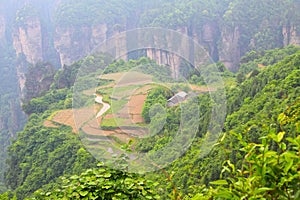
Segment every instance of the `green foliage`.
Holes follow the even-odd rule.
[[[62,69],[58,70],[54,77],[54,80],[52,85],[51,86],[51,90],[56,89],[69,88],[69,89],[73,87],[76,80],[78,82],[76,88],[77,90],[81,90],[90,89],[90,88],[83,87],[86,86],[81,82],[93,83],[95,87],[96,86],[96,82],[95,77],[99,76],[107,65],[112,62],[111,57],[108,55],[100,53],[96,53],[94,54],[86,57],[70,65],[65,65]],[[79,85],[84,88],[78,88],[78,84]]]
[[[94,169],[90,169],[84,172],[78,176],[72,176],[69,178],[63,178],[63,185],[55,190],[49,192],[37,191],[34,199],[103,199],[107,200],[112,199],[160,199],[154,190],[153,186],[158,184],[151,181],[141,177],[135,174],[128,173],[124,171],[115,170],[104,167],[100,164],[98,168]]]
[[[282,49],[277,49],[262,51],[251,51],[241,58],[241,63],[242,63],[240,68],[239,71],[240,74],[245,75],[249,74],[251,71],[256,69],[259,70],[259,65],[266,67],[277,63],[284,59],[286,57],[290,55],[295,54],[298,50],[299,52],[299,47],[295,46],[289,46]]]
[[[21,110],[20,101],[19,89],[17,76],[17,72],[15,67],[16,61],[13,48],[5,42],[1,40],[0,45],[0,49],[1,53],[0,58],[0,112],[0,193],[4,192],[7,189],[3,183],[4,181],[4,172],[6,171],[7,167],[6,161],[7,157],[7,149],[11,142],[11,138],[16,136],[16,132],[20,131],[25,123],[26,122],[26,118],[24,114]]]
[[[224,174],[229,174],[229,178],[209,183],[212,185],[218,185],[220,186],[213,190],[213,199],[242,199],[298,199],[300,196],[299,190],[300,184],[299,180],[300,178],[299,170],[300,158],[299,152],[300,146],[300,138],[299,134],[296,138],[288,137],[284,137],[286,133],[284,132],[280,132],[277,134],[271,133],[266,136],[261,138],[261,143],[247,143],[240,134],[237,137],[239,141],[244,146],[240,150],[244,155],[242,166],[239,168],[228,159],[225,163],[222,172]]]
[[[70,108],[70,104],[73,102],[66,102],[66,98],[71,95],[70,90],[65,89],[62,89],[58,90],[53,90],[45,95],[41,97],[37,98],[34,98],[28,102],[29,103],[23,105],[23,109],[26,114],[38,113],[42,113],[46,111],[47,110],[56,110]]]
[[[203,25],[213,25],[214,29],[210,36],[214,39],[213,47],[217,48],[220,35],[218,30],[228,30],[233,31],[237,28],[239,36],[238,46],[241,50],[242,55],[250,50],[254,50],[258,51],[283,47],[282,29],[282,25],[287,25],[294,24],[298,27],[299,14],[296,10],[299,6],[299,2],[295,1],[265,0],[261,1],[255,0],[235,0],[219,1],[215,0],[211,1],[198,1],[190,0],[185,2],[179,1],[166,1],[160,6],[149,9],[142,13],[139,22],[142,27],[153,26],[165,27],[177,30],[186,27],[191,37],[193,33],[203,34]],[[211,45],[207,45],[205,39],[200,37],[199,39],[204,46],[209,50],[213,59],[218,60],[219,56],[217,52],[224,51],[220,45],[218,51],[213,52]]]
[[[5,200],[17,200],[16,195],[15,195],[10,191],[6,191],[8,192],[2,193],[0,195],[0,199]]]
[[[163,199],[178,198],[182,197],[186,194],[191,197],[198,193],[193,199],[201,199],[215,195],[233,192],[229,188],[234,188],[234,195],[283,195],[288,194],[292,197],[297,195],[294,190],[294,181],[298,178],[295,174],[296,167],[291,166],[285,174],[285,166],[290,164],[286,152],[293,152],[293,142],[299,133],[299,102],[299,81],[300,53],[295,49],[291,47],[284,50],[275,50],[263,58],[253,53],[247,61],[269,59],[270,66],[258,73],[254,73],[243,80],[238,86],[227,89],[227,114],[225,126],[220,128],[217,123],[209,125],[212,115],[212,106],[221,106],[210,99],[210,94],[202,94],[197,97],[195,102],[188,102],[176,107],[164,108],[168,98],[173,95],[171,91],[163,87],[157,87],[151,90],[144,105],[143,117],[148,118],[149,127],[153,136],[138,140],[135,147],[139,151],[146,152],[158,162],[184,154],[166,168],[164,174],[157,172],[147,174],[144,178],[136,175],[101,167],[97,169],[89,170],[78,176],[84,170],[88,167],[94,167],[95,161],[91,156],[80,144],[77,137],[71,134],[71,127],[45,128],[42,123],[55,110],[69,107],[71,95],[68,88],[57,90],[59,84],[55,83],[52,90],[42,97],[32,99],[29,103],[24,106],[32,114],[27,125],[10,148],[9,169],[6,176],[7,184],[19,198],[30,197],[34,191],[38,190],[33,198],[40,199],[60,199],[64,197],[68,199],[83,197],[114,199],[112,197],[129,198],[156,198],[157,194]],[[182,109],[190,117],[195,107],[199,107],[201,120],[197,125],[197,136],[189,148],[182,148],[186,139],[183,134],[177,141],[173,141],[179,129]],[[136,61],[114,63],[107,68],[111,72],[117,72],[121,70],[129,70],[136,66],[152,63],[147,58]],[[212,144],[205,140],[209,126],[228,134],[220,139],[218,144],[211,150]],[[163,158],[157,158],[156,151],[164,148],[172,141],[174,148],[169,150]],[[279,186],[281,179],[277,177],[268,170],[273,170],[286,177],[292,174],[295,179],[288,177],[288,181]],[[231,73],[225,70],[222,64],[218,63],[217,67],[223,72],[216,75],[231,77]],[[88,67],[98,63],[93,58],[87,58],[83,66]],[[139,180],[152,180],[159,181],[159,185],[143,182],[142,188],[138,186]],[[240,183],[252,184],[251,190],[240,187]],[[62,181],[58,180],[58,176],[67,176],[72,174],[76,175]],[[127,178],[131,179],[132,187],[127,187],[126,182]],[[276,166],[266,167],[275,162],[273,158],[280,161]],[[260,156],[268,151],[272,152],[269,157]],[[292,155],[293,165],[300,160]],[[258,178],[253,179],[249,174],[251,170]],[[284,194],[273,192],[279,190],[288,190]],[[228,170],[223,171],[221,180],[222,163]],[[73,73],[73,69],[69,68],[65,74]],[[82,76],[80,81],[85,81],[90,78]],[[289,52],[294,55],[281,58]],[[62,80],[60,73],[55,80]],[[266,188],[257,192],[256,187]],[[240,133],[230,136],[229,132]],[[271,129],[274,134],[267,136]],[[268,173],[265,178],[260,173]],[[213,95],[220,96],[217,90]],[[190,130],[181,128],[184,133]],[[274,55],[274,61],[268,55]],[[94,68],[88,68],[95,74]],[[153,70],[145,67],[149,73]],[[210,187],[201,186],[210,183]],[[68,87],[66,83],[60,87]],[[104,177],[108,172],[111,176]],[[259,138],[264,138],[261,144]],[[165,174],[171,174],[167,179]],[[104,61],[100,59],[102,67]],[[249,145],[254,148],[248,150]],[[220,196],[221,200],[227,196]],[[191,126],[195,123],[192,119]],[[121,69],[117,69],[118,64]]]
[[[300,156],[299,157],[300,144],[299,113],[300,103],[299,98],[283,112],[278,115],[277,122],[280,126],[275,128],[272,124],[264,126],[268,134],[260,138],[259,142],[251,142],[241,133],[238,134],[231,132],[230,136],[236,140],[236,144],[241,144],[240,149],[237,150],[242,155],[241,163],[230,160],[225,160],[223,164],[223,169],[221,173],[221,179],[210,182],[211,187],[198,186],[197,194],[191,198],[187,196],[185,199],[202,200],[207,199],[299,199],[300,176],[299,172]],[[226,139],[221,142],[226,146]]]
[[[105,68],[104,74],[107,74],[121,72],[135,71],[150,75],[157,81],[161,81],[163,82],[170,81],[171,83],[171,72],[169,67],[165,66],[161,66],[156,63],[156,62],[145,57],[142,57],[137,60],[128,60],[130,61],[126,62],[123,60],[116,61],[112,63]]]
[[[151,121],[151,117],[150,112],[151,108],[156,104],[161,104],[162,107],[165,107],[167,103],[167,99],[168,99],[172,96],[172,92],[166,88],[162,87],[156,87],[150,91],[145,102],[143,106],[142,116],[147,124],[148,123]],[[154,119],[155,119],[154,115],[153,118]]]
[[[207,94],[198,96],[201,119],[197,136],[193,144],[183,156],[166,169],[173,177],[166,182],[161,174],[149,174],[150,178],[157,178],[167,190],[158,192],[167,199],[176,186],[178,194],[196,193],[197,190],[204,191],[193,198],[200,199],[206,195],[211,197],[215,191],[200,186],[219,179],[223,161],[229,159],[226,166],[229,170],[223,175],[231,177],[226,182],[231,187],[216,191],[230,196],[247,194],[249,196],[258,195],[254,198],[272,198],[271,194],[280,199],[283,194],[290,194],[290,198],[297,198],[293,188],[293,177],[287,177],[287,173],[295,174],[295,166],[298,161],[295,156],[290,156],[296,147],[292,141],[298,141],[299,127],[299,104],[294,104],[299,98],[299,52],[299,48],[291,47],[281,50],[277,49],[270,51],[264,50],[283,46],[282,28],[295,28],[299,33],[299,1],[293,0],[284,1],[276,0],[218,0],[206,1],[190,0],[186,1],[172,0],[159,0],[147,1],[131,0],[124,2],[117,0],[108,1],[98,0],[64,0],[54,13],[40,13],[40,9],[33,8],[30,3],[39,1],[27,1],[26,6],[20,8],[13,17],[19,26],[23,26],[27,19],[41,15],[54,15],[57,26],[76,28],[80,26],[87,29],[105,22],[108,28],[107,35],[133,27],[158,26],[183,31],[190,36],[198,35],[199,43],[209,50],[214,60],[219,60],[218,51],[225,50],[218,43],[222,42],[221,36],[229,38],[233,32],[238,40],[238,47],[242,56],[247,50],[254,50],[242,58],[242,65],[237,78],[238,86],[227,90],[227,107],[228,113],[224,129],[228,133],[232,131],[242,135],[242,141],[231,135],[225,138],[227,145],[218,145],[205,157],[197,157],[207,150],[202,146],[211,115],[211,108],[214,104]],[[58,176],[68,174],[78,174],[84,169],[94,164],[92,158],[82,147],[69,128],[63,126],[59,129],[45,128],[42,124],[43,120],[55,110],[72,107],[71,90],[81,66],[89,71],[90,76],[79,77],[78,82],[89,83],[112,61],[105,57],[94,55],[61,69],[54,77],[54,68],[50,65],[42,63],[30,67],[27,76],[24,110],[28,114],[32,114],[28,124],[10,148],[9,169],[7,173],[8,186],[15,191],[19,198],[30,195],[33,191],[41,187],[56,188]],[[11,139],[20,128],[25,120],[20,108],[15,65],[14,50],[1,39],[0,72],[1,85],[0,90],[0,172],[5,169],[6,149],[11,143]],[[155,105],[156,101],[162,105],[166,105],[166,100],[171,95],[163,93],[148,97],[144,109],[143,114],[152,132],[157,133],[152,137],[139,141],[138,148],[144,152],[160,149],[169,142],[179,129],[181,108],[169,108],[160,113],[161,107]],[[120,72],[138,68],[143,72],[151,75],[158,80],[171,82],[169,68],[159,66],[149,59],[143,58],[136,61],[118,61],[108,66],[105,73]],[[202,75],[190,70],[180,70],[194,84],[206,84],[202,76],[210,75],[211,83],[219,76],[230,79],[236,77],[226,70],[221,62],[216,65],[221,72],[211,71],[210,66]],[[1,195],[0,199],[10,199],[14,197],[14,193],[7,192]],[[278,172],[282,177],[269,176],[272,170]],[[43,34],[50,36],[52,27],[47,27]],[[75,182],[80,180],[75,178],[69,180],[68,184],[75,186]],[[86,181],[89,175],[98,174],[98,170],[89,174],[82,175]],[[131,57],[146,55],[142,50]],[[84,96],[78,102],[88,102],[88,97]],[[268,136],[269,123],[274,133]],[[83,184],[85,188],[93,187],[88,182]],[[204,35],[209,27],[210,38]],[[78,90],[90,89],[87,84]],[[7,189],[0,183],[0,192]],[[290,36],[288,32],[285,43],[289,43]],[[291,159],[293,164],[287,171],[285,167],[290,165]],[[223,180],[212,184],[226,184]],[[157,129],[163,124],[166,119],[166,124],[161,129]],[[262,145],[258,139],[264,136]],[[274,166],[274,157],[279,164]],[[268,157],[261,156],[268,153],[272,156]],[[24,59],[24,55],[19,55],[20,60]],[[123,178],[132,175],[122,174]],[[247,145],[240,151],[243,143]],[[244,184],[245,188],[240,188],[240,184]],[[47,1],[48,6],[54,2]],[[171,179],[175,184],[168,183]],[[45,19],[40,19],[43,25]],[[6,36],[10,31],[8,26]],[[170,157],[175,152],[170,151]],[[258,69],[258,65],[265,69]],[[255,178],[250,176],[250,171]]]
[[[299,120],[298,115],[299,105],[294,105],[294,103],[299,101],[299,69],[300,65],[299,60],[299,51],[293,55],[287,57],[278,63],[265,69],[256,76],[250,77],[238,86],[227,90],[227,114],[224,131],[228,133],[232,131],[236,133],[241,133],[245,142],[259,144],[259,138],[265,136],[269,133],[269,128],[273,129],[280,126],[277,120],[278,116],[281,115],[281,120],[286,121],[286,127],[282,130],[276,130],[276,135],[280,132],[286,132],[286,137],[297,138],[296,130],[299,126]],[[201,157],[207,148],[202,138],[205,137],[211,114],[210,106],[215,103],[211,101],[209,95],[199,97],[201,102],[200,109],[201,120],[199,126],[198,136],[184,155],[174,162],[166,169],[169,173],[174,172],[172,182],[177,189],[179,194],[195,194],[202,190],[204,198],[207,191],[211,193],[207,188],[202,188],[201,185],[220,179],[223,164],[226,160],[230,160],[239,170],[243,165],[242,161],[245,153],[239,150],[243,147],[240,142],[235,138],[229,135],[224,139],[223,145],[217,145],[211,150],[207,156]],[[150,151],[160,145],[170,141],[165,139],[175,131],[166,127],[171,126],[177,126],[171,122],[167,121],[166,125],[162,131],[165,135],[141,141],[141,146],[146,151]],[[166,187],[170,193],[173,190],[169,183],[163,179],[161,175],[152,174],[148,176],[152,179],[160,180],[162,187]],[[294,116],[296,120],[291,122],[288,117]],[[172,113],[174,122],[176,122],[176,114]],[[285,112],[286,108],[290,108],[290,112]],[[160,194],[166,199],[165,193]],[[201,195],[199,193],[199,200]]]
[[[16,141],[10,146],[9,151],[10,159],[8,160],[9,168],[6,174],[6,184],[17,193],[18,200],[30,196],[31,193],[45,185],[55,181],[60,176],[66,174],[74,174],[80,172],[89,167],[93,166],[94,160],[90,154],[86,154],[82,148],[80,143],[77,137],[71,133],[71,129],[68,127],[62,127],[59,129],[51,128],[47,128],[43,126],[45,118],[37,116],[36,114],[32,114],[24,130],[18,134],[18,140]]]
[[[54,82],[52,86],[51,87],[55,89],[64,88],[70,88],[74,85],[78,71],[81,65],[79,65],[81,64],[77,62],[71,65],[65,65],[63,68],[63,69],[58,70],[58,71],[54,77]]]
[[[46,128],[43,124],[46,119],[55,111],[72,107],[72,96],[71,91],[68,87],[70,86],[78,68],[72,66],[58,72],[51,90],[40,97],[34,98],[22,106],[24,110],[30,117],[26,126],[22,132],[18,133],[18,139],[10,146],[9,151],[10,158],[7,162],[9,166],[5,176],[6,185],[13,190],[13,194],[19,199],[23,199],[30,196],[33,192],[40,188],[47,189],[55,188],[58,183],[59,185],[58,177],[69,174],[79,174],[87,168],[94,167],[96,163],[94,158],[83,148],[77,136],[73,134],[70,127],[62,126],[58,128]],[[67,84],[58,84],[62,73],[67,80],[72,80]],[[43,68],[36,70],[34,75],[45,77]],[[86,66],[88,59],[86,59],[81,66]],[[61,87],[64,89],[56,89]]]
[[[84,3],[81,1],[66,1],[61,5],[58,7],[55,13],[56,14],[55,19],[57,24],[61,26],[82,25],[94,24],[92,23],[95,22],[102,22],[106,19],[105,15],[105,11],[102,6],[103,6],[104,1],[94,0],[84,1]],[[100,9],[103,12],[99,12]],[[85,13],[89,13],[88,15]]]
[[[163,6],[154,8],[149,10],[143,14],[141,18],[141,22],[140,22],[142,26],[158,26],[171,28],[175,29],[187,25],[191,25],[198,26],[202,25],[207,21],[212,21],[216,19],[221,16],[225,9],[228,4],[226,1],[221,3],[216,1],[190,1],[186,2],[178,1],[166,1]]]
[[[271,133],[266,136],[261,138],[261,143],[248,143],[243,139],[241,135],[237,134],[238,141],[243,144],[243,148],[239,150],[245,154],[243,161],[242,166],[238,167],[229,160],[225,161],[223,167],[222,174],[226,174],[228,178],[210,182],[211,185],[216,187],[207,189],[192,198],[193,200],[216,199],[299,199],[300,195],[299,189],[300,185],[299,179],[300,179],[299,169],[300,159],[299,151],[300,147],[300,138],[299,134],[296,138],[284,137],[285,132],[280,132],[277,134]],[[276,147],[274,150],[274,143]]]

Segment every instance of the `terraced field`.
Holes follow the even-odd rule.
[[[45,126],[57,128],[61,125],[66,125],[72,127],[74,133],[78,134],[84,144],[96,154],[101,154],[109,156],[111,152],[116,153],[121,145],[126,144],[131,140],[133,141],[137,138],[146,137],[148,134],[147,124],[145,124],[142,115],[143,106],[148,94],[150,90],[158,86],[152,82],[152,77],[148,75],[137,72],[128,72],[124,73],[120,73],[108,74],[101,76],[101,80],[113,80],[112,82],[102,81],[107,84],[100,85],[96,90],[95,105],[87,108],[63,110],[57,112],[49,119],[45,122]],[[189,89],[195,92],[206,92],[213,91],[212,88],[189,85]],[[83,91],[84,95],[92,96],[95,92],[95,89]],[[166,83],[166,87],[170,88],[177,83]]]

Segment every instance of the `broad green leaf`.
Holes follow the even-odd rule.
[[[107,178],[111,177],[111,173],[108,173],[104,174],[104,177]]]
[[[218,180],[216,181],[210,182],[210,184],[215,185],[228,185],[227,181],[225,180]]]
[[[285,166],[284,169],[285,174],[286,173],[290,170],[294,163],[292,159],[288,160],[288,162]]]
[[[90,191],[80,191],[79,194],[83,197],[87,196],[89,192]]]
[[[278,133],[277,137],[277,141],[275,142],[279,142],[277,143],[281,142],[285,134],[285,132],[282,132]]]
[[[274,189],[271,188],[263,187],[262,188],[258,188],[257,191],[256,189],[254,193],[256,194],[265,193],[266,191],[270,191]]]

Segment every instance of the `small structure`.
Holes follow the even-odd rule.
[[[175,106],[182,102],[186,100],[188,95],[187,93],[182,91],[183,92],[180,92],[176,94],[171,98],[168,101],[167,106],[171,107],[174,106]]]

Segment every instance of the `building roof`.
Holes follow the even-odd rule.
[[[174,95],[177,96],[184,98],[187,96],[187,93],[183,91],[181,92],[180,92]]]
[[[168,100],[168,105],[170,106],[175,105],[185,100],[188,94],[185,92],[180,92],[176,94],[174,96]]]

